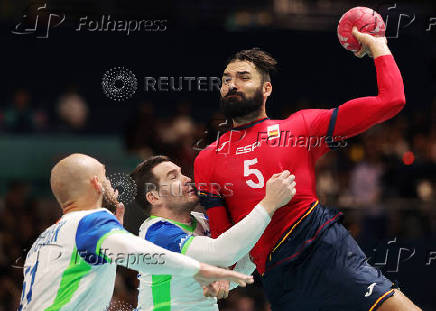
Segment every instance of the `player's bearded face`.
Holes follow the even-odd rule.
[[[220,101],[221,108],[226,117],[234,119],[243,117],[252,113],[260,110],[263,105],[264,97],[263,98],[262,86],[259,86],[251,97],[247,97],[244,93],[239,91],[235,88],[228,91],[228,92],[225,96],[221,97],[221,103]]]
[[[115,208],[118,203],[119,203],[117,199],[118,195],[117,191],[115,191],[107,177],[104,177],[103,182],[102,180],[103,196],[103,206],[111,210]]]

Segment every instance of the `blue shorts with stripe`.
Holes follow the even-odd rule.
[[[367,263],[366,257],[346,228],[341,223],[342,214],[334,209],[324,207],[314,203],[294,228],[290,228],[267,259],[266,268],[262,281],[267,296],[272,306],[272,311],[288,310],[309,311],[325,311],[376,310],[383,301],[394,294],[392,282],[383,276],[381,272]]]

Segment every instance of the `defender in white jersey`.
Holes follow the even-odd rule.
[[[114,192],[105,175],[104,166],[96,160],[85,155],[74,154],[59,162],[53,169],[51,176],[51,187],[56,198],[62,207],[64,214],[60,220],[42,233],[34,243],[25,260],[23,288],[19,310],[51,311],[60,310],[83,311],[87,310],[98,311],[106,310],[112,297],[117,264],[145,273],[161,273],[182,275],[186,277],[194,277],[201,283],[209,283],[217,279],[233,279],[243,284],[252,282],[251,278],[240,274],[230,274],[226,271],[206,265],[182,255],[168,251],[125,231],[122,225],[114,215],[106,209],[100,208],[104,193],[113,196]],[[153,254],[159,254],[159,262],[154,262]],[[118,206],[119,210],[124,207]]]
[[[144,208],[149,216],[141,226],[139,234],[141,238],[154,243],[168,250],[181,253],[198,260],[224,267],[232,266],[236,263],[234,270],[247,274],[251,274],[255,268],[249,257],[248,253],[263,233],[276,209],[288,203],[295,193],[295,187],[294,176],[287,171],[274,175],[266,184],[266,196],[253,210],[250,214],[216,239],[210,238],[208,220],[203,214],[191,211],[198,204],[198,198],[189,178],[183,175],[180,168],[164,156],[155,156],[141,163],[131,175],[138,186],[145,185],[139,189],[136,202]],[[203,297],[204,292],[222,298],[227,296],[228,290],[222,283],[204,289],[197,283],[182,275],[147,273],[139,273],[140,282],[137,311],[168,310],[178,311],[185,310],[218,311],[217,299]],[[234,288],[238,284],[232,284],[229,288]]]

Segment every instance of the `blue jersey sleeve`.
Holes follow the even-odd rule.
[[[109,262],[106,258],[104,250],[100,250],[101,244],[109,234],[125,230],[113,214],[103,211],[90,214],[82,218],[79,223],[75,238],[77,250],[79,254],[88,264],[95,265],[103,264]]]
[[[183,253],[184,248],[185,244],[187,246],[193,238],[193,236],[183,231],[181,228],[174,224],[162,221],[159,221],[149,227],[145,236],[145,239],[159,246],[171,251],[176,252]]]

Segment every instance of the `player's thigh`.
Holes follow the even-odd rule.
[[[380,270],[373,267],[368,264],[365,255],[349,232],[342,225],[338,224],[331,228],[329,234],[324,237],[321,241],[323,247],[329,256],[325,258],[325,277],[330,289],[329,295],[325,297],[328,303],[323,306],[323,310],[371,310],[375,309],[388,298],[393,295],[392,282],[383,276]]]
[[[421,310],[422,311],[422,309],[414,305],[412,301],[403,294],[400,290],[396,289],[394,291],[394,295],[386,300],[378,309],[378,311],[417,311]]]

